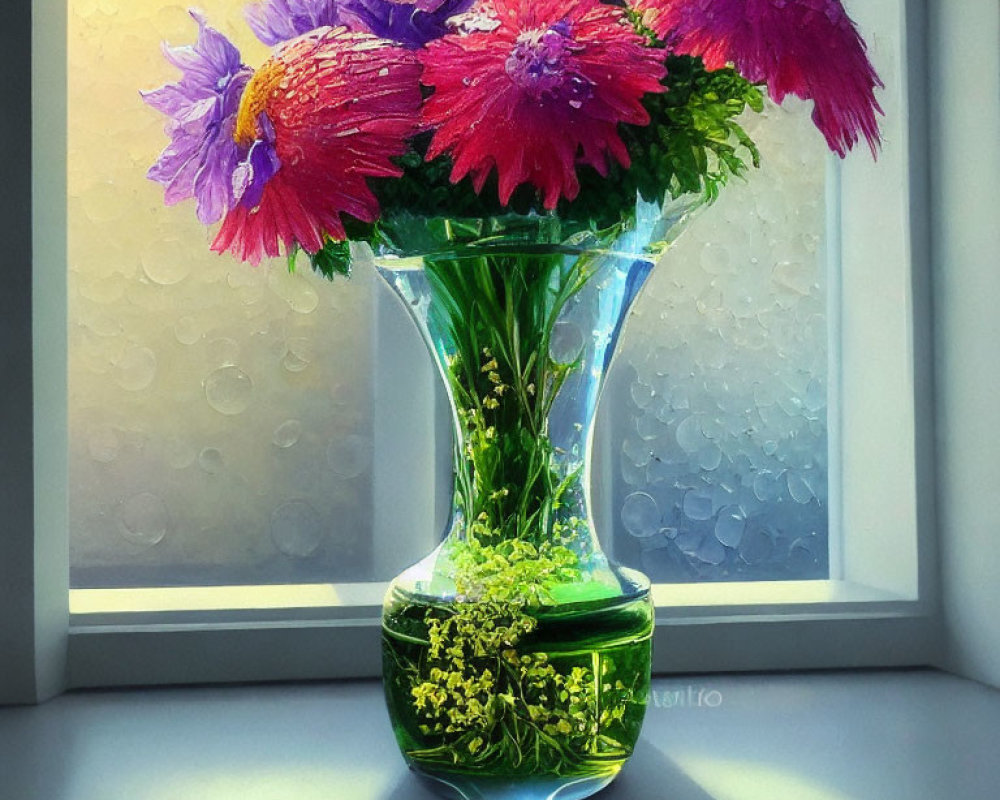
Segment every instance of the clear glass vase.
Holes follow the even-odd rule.
[[[641,573],[611,564],[601,551],[589,509],[592,426],[601,388],[628,312],[660,253],[676,236],[699,202],[685,199],[664,206],[640,203],[630,224],[599,231],[549,215],[465,220],[400,217],[383,222],[384,245],[375,254],[379,273],[404,302],[434,356],[447,389],[454,417],[455,462],[453,511],[440,547],[392,581],[385,599],[383,617],[383,670],[387,702],[397,741],[409,766],[447,797],[491,799],[583,798],[611,782],[632,752],[642,724],[649,688],[653,612],[648,581]]]

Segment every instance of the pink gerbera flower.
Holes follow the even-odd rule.
[[[421,100],[419,85],[420,65],[412,53],[374,36],[339,28],[319,28],[284,45],[254,74],[242,96],[233,137],[245,155],[232,176],[236,203],[226,216],[211,249],[229,252],[257,264],[263,255],[273,256],[297,246],[312,254],[322,249],[326,237],[341,240],[346,238],[340,215],[345,213],[368,223],[378,219],[379,206],[365,179],[372,177],[397,177],[403,172],[390,159],[405,152],[407,139],[416,128]]]
[[[578,193],[577,164],[588,164],[605,175],[610,155],[627,168],[630,159],[617,130],[619,121],[642,126],[650,121],[640,99],[647,93],[663,91],[660,81],[665,73],[661,53],[644,46],[644,41],[623,18],[623,10],[594,0],[486,0],[455,21],[457,32],[426,44],[423,82],[435,90],[424,106],[423,123],[435,130],[427,155],[428,161],[446,152],[453,158],[452,183],[470,174],[477,193],[495,168],[498,175],[500,203],[506,204],[517,187],[528,182],[542,193],[545,208],[554,209],[561,196],[572,200]]]
[[[765,82],[773,99],[780,103],[788,93],[814,101],[813,119],[832,149],[843,158],[863,134],[875,156],[880,139],[876,113],[883,113],[874,96],[874,88],[883,86],[867,57],[864,41],[838,0],[631,0],[637,9],[644,11],[644,20],[676,53],[701,56],[708,69],[718,69],[731,62],[744,77],[754,82]]]

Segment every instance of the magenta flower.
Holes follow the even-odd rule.
[[[165,186],[165,203],[171,205],[192,197],[196,199],[198,220],[206,224],[217,222],[235,203],[232,176],[240,157],[239,149],[233,138],[236,115],[243,90],[253,72],[242,63],[238,49],[220,33],[207,25],[203,16],[192,10],[191,15],[200,26],[196,45],[173,48],[163,47],[166,58],[183,72],[180,80],[150,92],[141,93],[145,102],[168,116],[165,130],[172,140],[147,173],[147,177]]]
[[[470,8],[474,0],[341,0],[341,6],[349,25],[395,41],[409,48],[417,48],[448,33],[448,19]]]
[[[403,171],[390,159],[402,155],[418,123],[421,98],[419,81],[420,64],[412,52],[366,33],[324,27],[289,41],[255,72],[241,99],[233,136],[244,156],[231,175],[237,201],[228,212],[211,249],[229,252],[256,265],[263,256],[276,256],[297,246],[311,254],[321,250],[327,238],[346,239],[341,213],[371,223],[379,217],[379,205],[366,180],[373,177],[398,177]]]
[[[435,90],[424,106],[423,123],[435,131],[426,157],[430,160],[446,152],[453,158],[452,183],[470,175],[477,193],[495,168],[498,176],[500,202],[506,205],[517,186],[528,183],[541,191],[545,208],[554,209],[561,196],[571,200],[580,192],[576,166],[587,163],[603,175],[607,173],[609,155],[626,167],[630,158],[616,128],[620,122],[644,126],[650,120],[640,100],[646,93],[663,91],[660,81],[665,73],[661,52],[644,46],[644,41],[624,19],[622,9],[593,0],[494,0],[479,6],[459,32],[428,43],[425,55],[423,83]]]
[[[261,0],[246,7],[244,13],[246,20],[256,36],[264,43],[270,46],[274,46],[321,27],[343,24],[339,13],[338,0]]]
[[[788,93],[814,101],[813,120],[826,139],[830,148],[843,157],[863,135],[875,156],[880,139],[876,113],[883,113],[874,96],[874,88],[884,86],[867,58],[865,43],[838,0],[632,0],[636,8],[644,11],[645,22],[677,53],[701,56],[708,69],[718,69],[730,62],[748,81],[765,82],[773,99],[780,103]]]

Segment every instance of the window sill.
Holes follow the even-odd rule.
[[[119,590],[73,590],[70,603],[69,686],[81,687],[373,677],[380,673],[379,614],[386,583],[328,585]],[[772,583],[657,585],[652,588],[658,619],[654,642],[654,671],[661,672],[920,666],[932,663],[937,641],[933,617],[921,603],[841,580]]]
[[[750,800],[791,796],[803,800],[992,800],[1000,783],[1000,762],[995,757],[995,743],[1000,735],[1000,693],[937,671],[911,671],[729,676],[655,680],[643,733],[633,759],[601,798],[669,797],[673,800]],[[397,752],[377,681],[328,684],[74,693],[32,709],[0,709],[0,740],[20,743],[0,750],[0,773],[9,796],[85,800],[161,800],[182,797],[217,800],[287,797],[309,800],[349,797],[353,800],[432,800],[433,795],[409,773]]]

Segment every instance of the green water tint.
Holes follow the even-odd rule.
[[[461,786],[461,779],[565,778],[614,776],[631,753],[640,731],[648,697],[653,616],[648,594],[627,598],[597,582],[557,584],[560,605],[545,605],[517,598],[515,584],[505,582],[490,598],[448,604],[395,590],[382,621],[385,690],[397,740],[409,764],[419,771]]]
[[[624,313],[650,268],[649,262],[602,252],[526,251],[490,246],[483,252],[448,252],[422,257],[421,268],[384,272],[415,318],[438,361],[454,410],[455,444],[453,511],[446,540],[433,554],[398,577],[387,594],[383,615],[383,678],[390,715],[402,753],[416,772],[439,781],[438,790],[466,798],[586,797],[612,779],[632,753],[641,728],[649,690],[653,612],[645,577],[610,565],[600,549],[588,510],[587,465],[591,426],[601,383]],[[581,332],[571,347],[557,341],[560,324]],[[432,232],[459,243],[462,232],[458,222]]]

